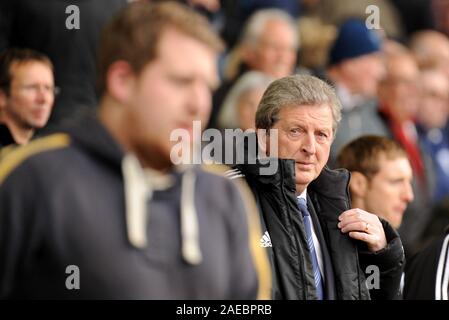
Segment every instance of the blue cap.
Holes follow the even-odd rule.
[[[381,49],[382,40],[376,31],[368,29],[363,21],[356,19],[347,19],[341,26],[337,37],[331,48],[329,58],[329,65],[333,65],[347,59],[354,58],[364,55],[380,51]]]

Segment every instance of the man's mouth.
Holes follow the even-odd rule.
[[[400,206],[398,206],[395,208],[397,213],[402,214],[405,212],[406,208],[406,206],[402,205]]]
[[[296,164],[299,168],[305,170],[309,170],[313,168],[314,167],[314,163],[312,162],[301,161],[297,161]]]

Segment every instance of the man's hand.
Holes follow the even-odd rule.
[[[349,233],[349,237],[366,242],[369,250],[372,252],[378,251],[386,247],[387,243],[385,233],[382,225],[378,217],[375,215],[357,208],[345,211],[339,217],[338,227],[340,228],[342,233]]]

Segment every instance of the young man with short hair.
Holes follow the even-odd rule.
[[[37,129],[41,129],[46,125],[51,113],[57,89],[54,84],[53,67],[52,63],[48,57],[41,53],[28,49],[24,49],[10,48],[0,53],[0,147],[15,144],[21,145],[26,144],[30,141]]]
[[[397,143],[389,138],[378,136],[363,136],[347,144],[340,152],[337,159],[337,166],[341,168],[345,168],[351,172],[350,191],[351,195],[352,207],[359,208],[374,213],[387,221],[396,229],[400,227],[404,213],[408,205],[414,198],[412,186],[413,173],[405,150]]]

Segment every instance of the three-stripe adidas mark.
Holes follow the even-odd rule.
[[[271,239],[269,234],[268,231],[265,231],[265,232],[261,239],[260,240],[260,246],[263,247],[272,247]]]
[[[245,176],[239,169],[233,169],[226,171],[225,174],[226,177],[232,180],[235,179],[242,177],[246,177]]]

